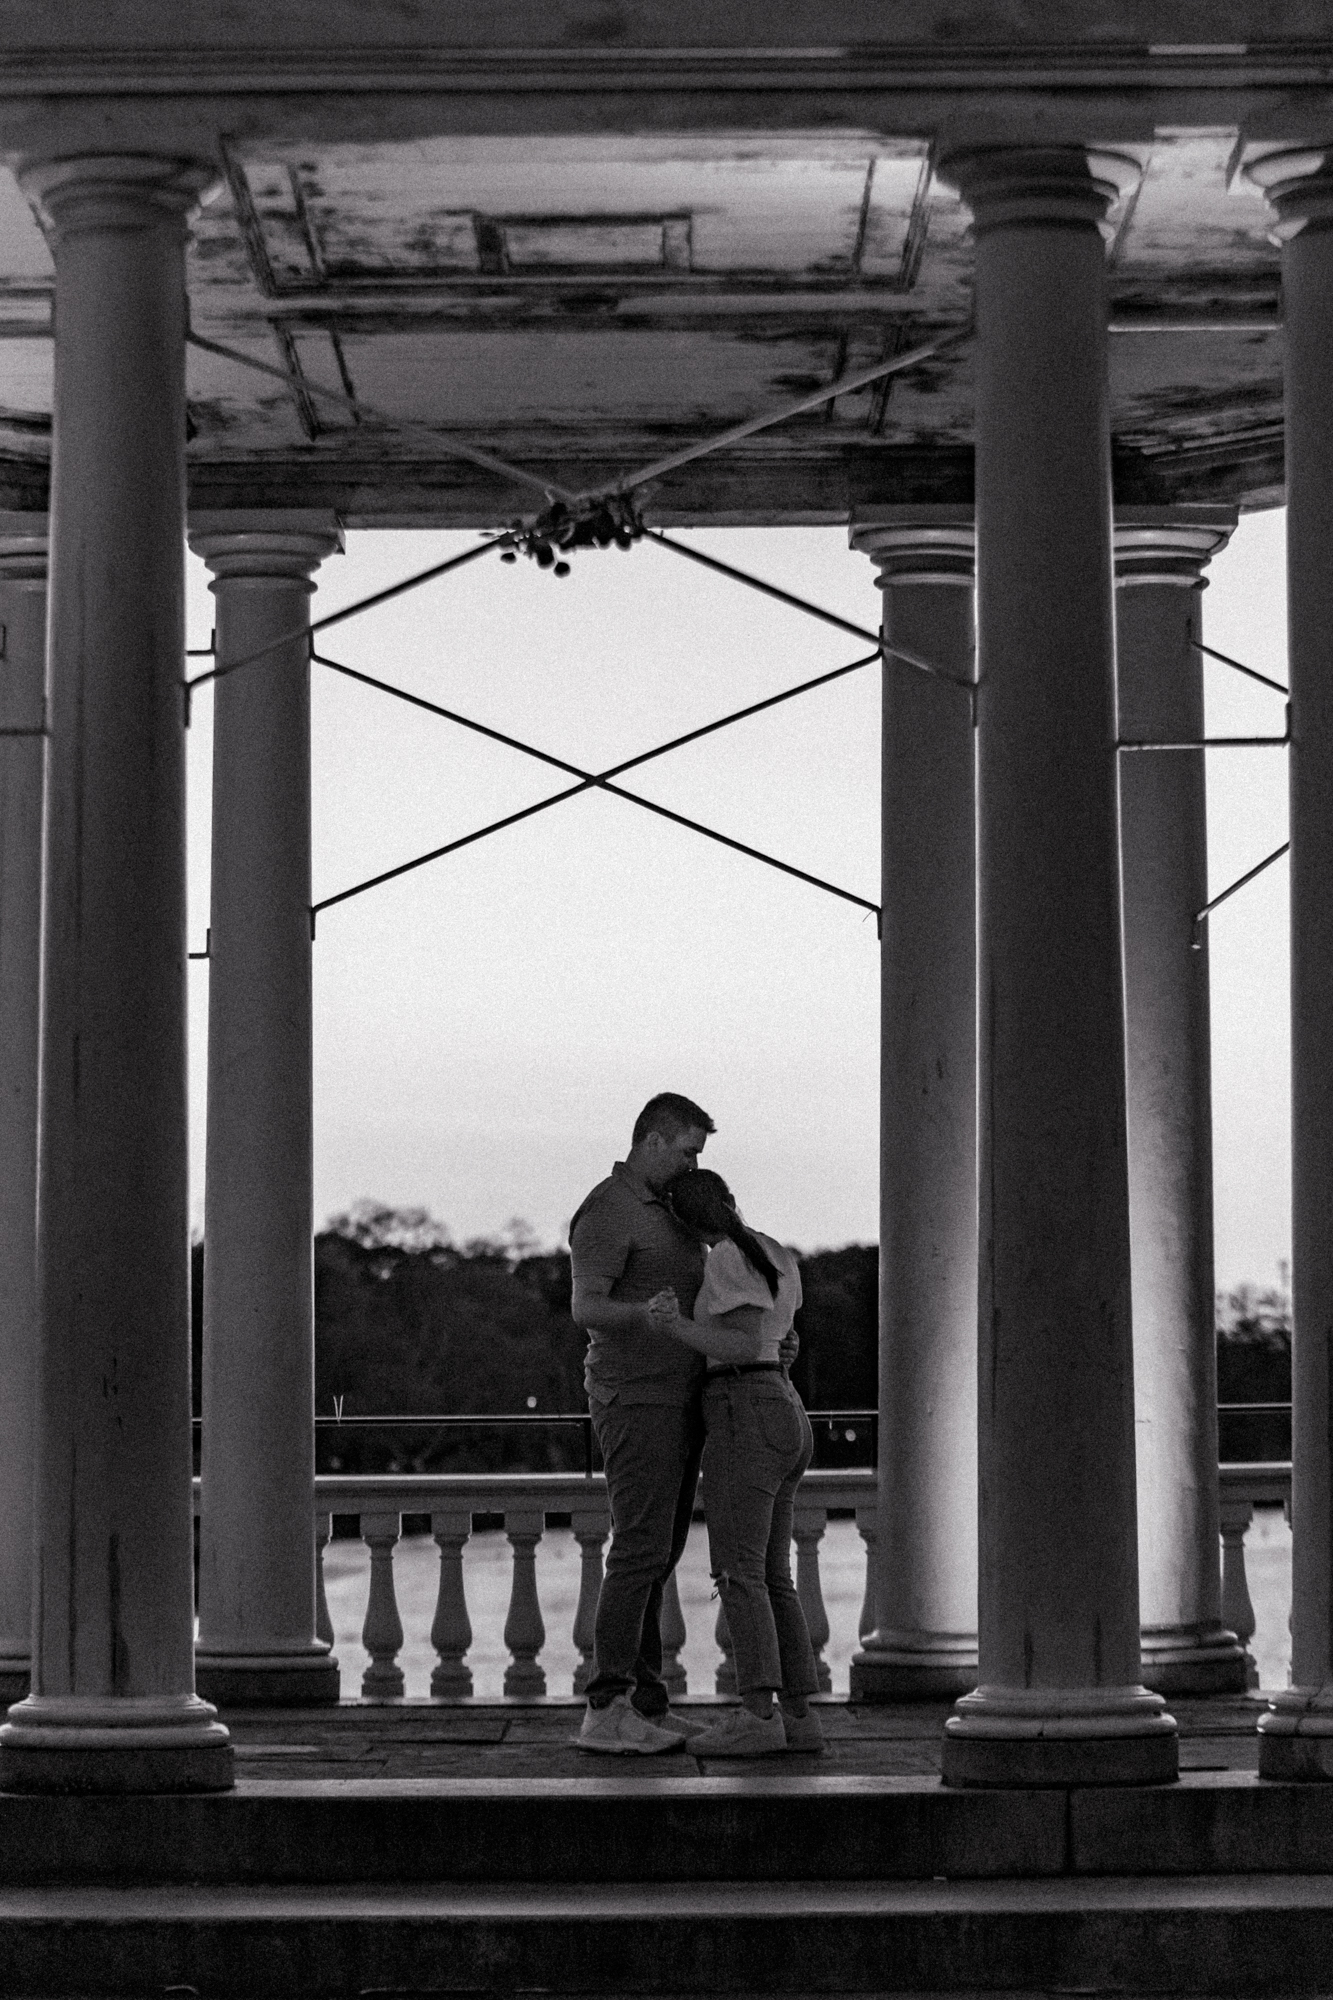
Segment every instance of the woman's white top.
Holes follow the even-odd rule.
[[[756,1306],[762,1311],[760,1348],[754,1360],[777,1363],[781,1341],[791,1329],[795,1313],[802,1301],[802,1288],[796,1259],[792,1252],[762,1232],[752,1230],[779,1274],[779,1290],[774,1298],[763,1274],[754,1268],[730,1239],[722,1237],[708,1252],[703,1283],[695,1305],[695,1314],[721,1315],[740,1306]],[[709,1359],[709,1372],[729,1365]]]

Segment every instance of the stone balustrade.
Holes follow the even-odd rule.
[[[404,1695],[404,1676],[397,1660],[405,1639],[394,1579],[394,1555],[404,1516],[428,1516],[439,1553],[439,1584],[430,1636],[436,1659],[429,1688],[434,1699],[463,1699],[474,1692],[468,1656],[473,1640],[462,1558],[476,1516],[502,1517],[512,1553],[510,1592],[503,1636],[508,1655],[503,1691],[513,1698],[582,1691],[592,1667],[593,1623],[611,1522],[602,1474],[494,1474],[466,1475],[319,1476],[315,1483],[315,1538],[317,1553],[318,1631],[332,1643],[334,1635],[324,1591],[324,1556],[335,1517],[356,1517],[371,1560],[362,1642],[369,1657],[360,1689],[363,1700],[394,1701]],[[811,1471],[802,1483],[794,1517],[797,1586],[814,1641],[821,1688],[831,1686],[830,1670],[822,1654],[830,1633],[820,1577],[820,1545],[830,1511],[853,1513],[869,1557],[874,1544],[876,1492],[873,1470]],[[550,1686],[541,1658],[547,1636],[537,1585],[535,1553],[551,1517],[568,1521],[580,1550],[580,1589],[571,1633],[578,1658],[571,1689]],[[680,1654],[687,1635],[674,1576],[665,1595],[663,1615],[664,1675],[674,1696],[688,1691]],[[734,1693],[734,1672],[725,1621],[719,1610],[716,1632],[719,1654],[714,1691]],[[862,1635],[874,1626],[868,1559],[866,1593],[858,1625]]]
[[[1290,1462],[1223,1463],[1219,1468],[1222,1553],[1222,1618],[1225,1626],[1236,1633],[1249,1656],[1251,1686],[1258,1686],[1259,1676],[1251,1647],[1256,1631],[1256,1616],[1250,1593],[1246,1562],[1246,1536],[1252,1524],[1256,1507],[1281,1504],[1290,1522],[1292,1471]]]
[[[474,1692],[468,1656],[474,1640],[464,1576],[464,1551],[477,1517],[501,1517],[512,1554],[509,1597],[503,1635],[509,1658],[503,1681],[505,1695],[519,1698],[583,1691],[591,1668],[594,1618],[610,1524],[604,1477],[561,1474],[319,1476],[315,1483],[314,1531],[317,1554],[318,1630],[332,1644],[334,1633],[324,1593],[324,1556],[335,1517],[356,1518],[371,1562],[361,1643],[369,1657],[359,1692],[365,1701],[395,1701],[404,1696],[404,1676],[397,1659],[405,1640],[395,1585],[394,1558],[404,1516],[428,1517],[439,1554],[439,1581],[429,1638],[437,1659],[429,1683],[433,1699],[464,1699]],[[830,1635],[821,1582],[820,1546],[830,1512],[853,1515],[867,1554],[865,1594],[857,1627],[862,1637],[875,1628],[873,1589],[877,1478],[871,1469],[812,1470],[802,1483],[794,1518],[797,1587],[811,1631],[821,1688],[831,1688],[830,1670],[823,1653]],[[1247,1578],[1245,1540],[1257,1506],[1290,1506],[1291,1468],[1287,1463],[1235,1463],[1220,1466],[1223,1620],[1249,1650],[1257,1626]],[[580,1550],[580,1585],[571,1634],[578,1660],[569,1689],[550,1685],[541,1659],[547,1635],[537,1583],[535,1552],[552,1518],[568,1523]],[[664,1598],[664,1675],[674,1697],[689,1691],[681,1656],[687,1628],[673,1576]],[[735,1676],[725,1618],[719,1606],[714,1629],[719,1656],[712,1689],[697,1692],[735,1693]]]

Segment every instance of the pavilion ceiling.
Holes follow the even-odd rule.
[[[525,491],[446,454],[453,435],[580,488],[612,482],[687,440],[722,429],[967,321],[972,255],[965,211],[934,170],[928,141],[852,128],[675,132],[458,135],[323,141],[250,132],[216,142],[224,172],[195,225],[187,264],[192,324],[198,333],[284,371],[283,381],[194,348],[189,359],[191,497],[197,505],[334,505],[349,523],[495,524],[528,507]],[[1112,426],[1121,499],[1272,502],[1282,482],[1279,257],[1262,200],[1239,171],[1244,155],[1235,126],[1162,130],[1127,147],[1145,164],[1140,186],[1110,218]],[[659,520],[840,520],[858,503],[971,497],[971,355],[963,347],[665,477],[646,497]],[[42,505],[52,419],[51,256],[12,176],[0,168],[0,504]],[[337,401],[346,392],[376,415]]]

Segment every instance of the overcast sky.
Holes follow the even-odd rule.
[[[544,1239],[558,1240],[582,1195],[626,1149],[634,1113],[655,1090],[682,1090],[710,1109],[719,1129],[707,1152],[759,1226],[804,1248],[876,1239],[878,950],[873,919],[856,908],[606,795],[585,795],[323,915],[315,948],[316,1220],[363,1197],[430,1208],[460,1240],[523,1216]],[[578,555],[567,580],[488,558],[328,635],[328,652],[586,767],[598,769],[858,655],[856,641],[647,545]],[[872,667],[651,765],[626,780],[646,795],[874,900],[878,898],[878,670]],[[526,757],[314,668],[314,887],[316,901],[554,791],[568,781]],[[1271,1282],[1289,1249],[1286,866],[1280,863],[1212,920],[1218,1278]],[[1285,671],[1282,516],[1245,520],[1204,595],[1206,639],[1281,679]],[[870,627],[878,621],[873,566],[832,529],[709,531],[687,539]],[[1278,751],[1210,756],[1210,855],[1214,893],[1285,837],[1285,757]],[[318,610],[332,609],[476,541],[474,535],[359,533],[322,570]],[[201,947],[207,922],[212,699],[202,698],[190,734],[191,948]],[[1282,731],[1281,702],[1220,667],[1208,668],[1210,731]],[[202,1220],[207,967],[190,969],[193,1208]],[[205,644],[213,617],[203,563],[190,558],[190,644]]]

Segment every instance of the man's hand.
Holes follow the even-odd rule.
[[[799,1352],[800,1344],[799,1336],[793,1327],[782,1339],[779,1346],[779,1361],[783,1368],[790,1369]]]
[[[669,1336],[674,1334],[680,1319],[680,1312],[678,1298],[673,1288],[668,1287],[661,1291],[650,1300],[644,1308],[649,1330]]]

